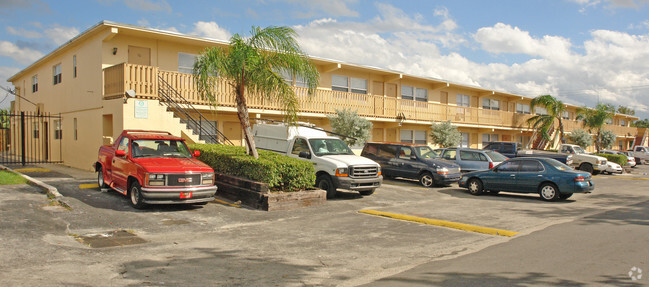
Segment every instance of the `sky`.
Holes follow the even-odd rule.
[[[592,107],[599,103],[627,106],[635,111],[639,119],[649,118],[649,0],[502,0],[494,1],[472,0],[413,0],[383,1],[343,0],[248,0],[231,1],[115,0],[58,1],[32,0],[0,0],[0,79],[4,79],[0,85],[10,87],[5,80],[75,36],[103,20],[166,30],[227,41],[232,34],[248,35],[252,26],[290,26],[298,32],[300,46],[311,56],[399,71],[408,74],[438,79],[531,97],[550,94],[568,104]],[[1,91],[0,107],[7,107],[14,97]]]

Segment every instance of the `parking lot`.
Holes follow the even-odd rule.
[[[0,223],[3,282],[8,285],[77,285],[110,286],[139,285],[185,285],[190,286],[213,285],[328,285],[352,286],[369,283],[428,262],[458,257],[556,225],[649,200],[649,166],[643,165],[624,175],[598,175],[593,178],[596,188],[593,194],[577,194],[566,201],[544,202],[536,195],[505,193],[494,195],[473,196],[454,185],[447,187],[423,188],[415,181],[397,179],[384,181],[383,186],[372,195],[363,197],[353,192],[344,192],[324,205],[289,211],[267,212],[249,209],[230,202],[216,201],[204,206],[153,206],[144,210],[133,210],[125,197],[113,191],[105,192],[96,187],[93,174],[83,174],[73,177],[61,172],[27,171],[26,173],[56,187],[70,208],[48,205],[48,201],[35,187],[27,186],[0,187],[0,192],[5,200],[1,202]],[[516,232],[513,237],[488,234],[377,216],[359,212],[368,210]],[[107,245],[93,245],[91,238],[112,237],[117,229],[132,237]]]

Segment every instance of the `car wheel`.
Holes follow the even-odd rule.
[[[360,190],[359,193],[364,196],[372,195],[374,193],[375,189],[371,189],[369,190]]]
[[[99,187],[102,188],[108,188],[109,186],[105,183],[104,179],[103,168],[100,166],[99,165],[97,172],[97,182]]]
[[[594,170],[592,165],[588,163],[582,163],[579,167],[578,169],[589,173],[592,174],[593,174]]]
[[[557,186],[551,183],[545,183],[541,185],[539,189],[539,193],[542,199],[546,201],[555,201],[559,199],[560,198],[560,194],[558,189]]]
[[[569,193],[567,194],[560,194],[560,199],[563,200],[570,198],[573,194],[574,193]]]
[[[316,182],[316,186],[320,189],[325,190],[327,194],[327,199],[331,199],[335,197],[336,193],[336,189],[333,183],[328,175],[321,175],[317,177]]]
[[[430,172],[425,172],[421,174],[419,178],[419,182],[425,187],[430,187],[434,185],[435,183],[433,176]]]
[[[475,195],[481,195],[483,192],[483,186],[482,182],[478,179],[477,178],[473,178],[468,181],[467,186],[470,193],[470,194]]]
[[[143,200],[143,197],[141,192],[141,188],[140,184],[136,181],[135,181],[130,185],[129,190],[129,192],[128,197],[129,195],[131,205],[135,208],[137,209],[141,209],[146,205]]]

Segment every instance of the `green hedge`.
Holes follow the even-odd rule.
[[[215,172],[245,178],[256,181],[268,183],[271,190],[278,191],[294,191],[312,188],[315,182],[315,171],[311,162],[300,160],[269,151],[259,150],[259,160],[247,155],[244,147],[233,146],[214,144],[194,144],[189,146],[193,150],[198,150],[202,154],[197,158],[213,168]]]
[[[620,165],[620,166],[624,166],[627,165],[627,157],[623,155],[611,154],[606,154],[598,153],[597,156],[605,157],[608,161],[614,162]]]

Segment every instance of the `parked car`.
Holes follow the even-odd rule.
[[[578,171],[554,159],[539,157],[530,157],[526,158],[513,158],[489,170],[470,172],[463,175],[459,182],[459,186],[466,188],[472,195],[479,195],[486,191],[497,193],[501,191],[523,193],[538,193],[543,200],[552,201],[569,198],[575,193],[591,193],[594,189],[594,185],[591,180],[591,174],[584,171]]]
[[[646,164],[649,160],[649,147],[643,146],[634,146],[631,151],[633,151],[633,154],[636,160],[637,164]]]
[[[622,174],[623,173],[623,169],[622,168],[619,164],[612,162],[608,161],[610,162],[607,162],[607,167],[605,171],[604,172],[609,174],[616,173]]]
[[[634,157],[627,152],[618,151],[612,150],[601,150],[600,153],[607,154],[620,155],[624,155],[626,158],[627,164],[624,166],[635,167],[637,163],[636,164],[635,157]]]
[[[509,159],[496,151],[488,150],[483,150],[464,148],[444,148],[435,150],[440,154],[442,159],[457,163],[461,168],[461,172],[467,172],[479,170],[485,170],[490,169],[502,162],[503,162]]]
[[[555,159],[565,164],[570,166],[573,162],[572,158],[572,154],[563,154],[554,152],[539,150],[523,149],[520,143],[516,142],[490,142],[482,148],[485,150],[491,150],[496,151],[509,158],[520,157],[546,157]]]
[[[441,159],[429,146],[422,144],[392,143],[385,143],[372,142],[366,143],[360,155],[380,163],[383,175],[387,177],[399,177],[417,179],[423,186],[428,187],[435,185],[444,185],[457,182],[461,176],[460,171],[460,165]]]

